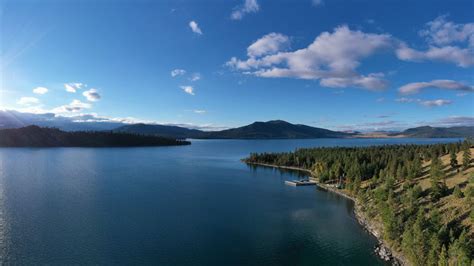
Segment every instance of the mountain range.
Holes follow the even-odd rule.
[[[36,125],[42,127],[52,127],[67,131],[108,131],[146,135],[151,135],[171,138],[186,139],[184,138],[207,139],[297,139],[320,138],[346,138],[369,137],[384,137],[388,138],[399,137],[442,138],[474,137],[474,126],[440,127],[435,127],[425,126],[412,128],[399,132],[385,132],[369,133],[332,131],[327,129],[298,124],[294,124],[280,120],[275,120],[264,122],[257,122],[241,127],[215,131],[207,131],[172,125],[144,124],[145,123],[132,124],[85,115],[73,118],[56,116],[53,114],[32,114],[13,111],[5,111],[0,110],[0,129],[5,128],[18,128],[32,125]]]
[[[274,120],[266,122],[255,122],[249,125],[220,131],[204,131],[173,126],[138,124],[122,126],[113,131],[141,134],[149,134],[169,137],[209,139],[296,139],[319,138],[338,138],[349,137],[355,134],[333,131],[326,129],[297,124],[293,124],[280,120]]]

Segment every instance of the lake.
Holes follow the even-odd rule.
[[[144,264],[169,265],[384,265],[373,252],[377,241],[361,228],[353,216],[353,204],[349,200],[314,187],[293,187],[284,185],[284,181],[297,178],[296,173],[282,172],[269,168],[251,168],[239,161],[251,152],[291,151],[299,147],[334,146],[360,146],[399,143],[419,143],[423,144],[455,141],[455,139],[315,139],[311,140],[193,140],[191,146],[133,148],[0,148],[0,264]]]

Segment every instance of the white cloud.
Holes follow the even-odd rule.
[[[175,69],[171,71],[171,76],[174,77],[183,75],[187,72],[183,69]]]
[[[401,97],[403,98],[398,98],[394,100],[398,102],[405,103],[418,102],[421,100],[417,99],[411,98]]]
[[[428,100],[424,100],[415,98],[409,98],[401,97],[403,98],[398,98],[394,100],[401,103],[417,103],[420,105],[427,107],[437,107],[451,104],[454,102],[453,101],[445,99]]]
[[[203,34],[202,31],[198,25],[198,23],[194,21],[190,21],[189,24],[190,27],[194,33],[201,35]]]
[[[88,101],[97,101],[101,99],[101,96],[96,89],[92,88],[88,90],[83,92],[83,96],[86,97]]]
[[[180,86],[181,89],[185,92],[191,95],[195,95],[194,90],[195,89],[191,86]]]
[[[468,67],[474,65],[474,55],[473,51],[474,49],[462,48],[455,46],[449,46],[439,47],[431,46],[425,51],[420,51],[410,48],[406,44],[402,43],[396,51],[396,55],[400,60],[409,61],[419,62],[428,61],[441,61],[450,63],[454,63],[460,67]]]
[[[474,126],[474,117],[472,116],[452,116],[444,118],[442,118],[437,120],[432,124],[439,126]]]
[[[288,37],[282,34],[278,33],[269,33],[256,41],[247,48],[247,55],[250,57],[257,57],[261,56],[275,53],[281,51],[289,46],[290,41]]]
[[[393,41],[391,36],[387,34],[374,34],[351,30],[346,26],[339,26],[332,33],[328,32],[321,33],[308,47],[290,52],[279,52],[258,57],[250,57],[246,60],[240,60],[234,57],[229,60],[226,65],[245,74],[249,74],[261,77],[272,78],[280,78],[284,77],[288,78],[309,79],[320,79],[321,85],[331,87],[344,87],[353,86],[373,90],[379,90],[386,87],[387,83],[383,78],[384,75],[380,73],[370,73],[367,75],[361,75],[356,72],[361,60],[367,58],[375,53],[393,47]]]
[[[428,22],[425,26],[425,29],[420,31],[420,36],[425,37],[428,42],[440,46],[447,45],[453,43],[457,43],[468,42],[469,47],[474,47],[474,23],[459,24],[455,24],[454,22],[447,21],[447,15],[443,15],[438,17],[432,21]]]
[[[440,99],[436,99],[438,100],[433,100],[421,101],[420,104],[424,106],[430,107],[434,107],[448,105],[452,103],[452,101],[450,100]]]
[[[46,94],[48,91],[48,89],[44,87],[35,87],[37,88],[33,89],[33,93],[38,94]]]
[[[64,86],[67,92],[75,93],[78,90],[83,88],[84,86],[85,88],[85,84],[81,83],[67,83],[65,84],[64,85]]]
[[[32,97],[21,97],[17,102],[17,104],[22,105],[30,105],[39,104],[39,99]]]
[[[255,13],[259,11],[259,5],[256,0],[245,0],[244,4],[242,6],[238,6],[234,8],[234,10],[231,14],[231,19],[236,20],[241,20],[246,14],[251,13]]]
[[[388,82],[383,79],[384,75],[383,73],[372,73],[367,76],[363,76],[363,75],[351,77],[337,78],[327,78],[321,79],[320,85],[333,88],[345,88],[351,86],[360,87],[358,88],[363,88],[375,91],[382,89],[388,86]]]
[[[424,37],[429,45],[427,50],[423,51],[412,49],[406,43],[402,43],[396,52],[399,59],[407,61],[442,61],[456,64],[460,67],[468,67],[474,65],[474,23],[460,24],[456,24],[446,20],[447,16],[446,15],[440,16],[426,24],[424,29],[420,31],[420,36]],[[460,46],[465,46],[464,48]]]
[[[316,7],[324,5],[324,1],[322,0],[312,0],[311,2],[314,7]]]
[[[193,110],[194,113],[199,114],[204,114],[208,111],[204,110]]]
[[[89,109],[93,106],[91,104],[82,102],[78,100],[74,100],[69,104],[57,107],[51,110],[52,113],[76,113],[81,111],[85,109]]]
[[[201,79],[201,74],[199,73],[193,73],[189,79],[192,81],[197,81]]]
[[[474,92],[474,87],[456,81],[450,80],[434,80],[429,82],[416,82],[407,84],[403,86],[398,89],[401,94],[414,94],[418,93],[423,89],[432,87],[433,88],[462,91],[469,92]]]

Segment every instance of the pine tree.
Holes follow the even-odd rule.
[[[430,169],[431,185],[431,190],[433,199],[436,200],[442,197],[443,196],[446,189],[446,186],[444,182],[444,175],[442,169],[442,164],[438,157],[439,156],[434,156],[432,160]],[[442,180],[443,178],[443,182],[441,182]]]
[[[441,249],[440,256],[439,254],[438,266],[448,266],[448,255],[446,250],[446,246],[444,244]]]
[[[437,265],[439,260],[440,254],[440,243],[438,237],[437,238],[436,234],[433,234],[430,239],[430,243],[429,241],[430,246],[427,259],[427,265]]]
[[[455,187],[453,193],[453,195],[457,198],[462,198],[464,195],[462,191],[460,189],[458,185],[456,186]]]
[[[455,152],[454,151],[453,149],[450,154],[450,164],[452,169],[456,169],[458,165],[457,157]]]
[[[463,170],[465,170],[469,168],[469,166],[471,158],[470,146],[466,140],[465,143],[463,145],[463,160],[462,162]]]

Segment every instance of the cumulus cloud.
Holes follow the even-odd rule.
[[[101,99],[101,96],[96,89],[92,88],[88,90],[83,92],[83,96],[86,97],[88,101],[97,101]]]
[[[46,94],[48,91],[48,89],[44,87],[35,87],[37,88],[33,89],[33,93],[38,94]]]
[[[428,61],[442,61],[450,63],[454,63],[460,67],[468,67],[474,65],[474,56],[473,49],[462,48],[455,46],[449,46],[439,47],[431,46],[425,51],[420,51],[413,49],[409,47],[403,42],[396,51],[396,55],[400,60],[409,61],[419,62]]]
[[[241,20],[245,15],[250,13],[254,13],[258,12],[260,7],[256,0],[245,0],[244,4],[240,6],[235,7],[233,12],[231,14],[231,19],[236,20]]]
[[[247,55],[250,57],[256,57],[265,55],[269,54],[273,54],[282,50],[288,47],[290,42],[289,38],[283,34],[277,33],[269,33],[256,41],[247,48]]]
[[[474,65],[474,23],[456,24],[447,20],[447,16],[445,14],[444,16],[440,16],[426,24],[424,29],[419,32],[420,36],[425,38],[429,46],[427,50],[423,51],[412,49],[407,44],[402,42],[396,53],[399,59],[407,61],[442,61],[456,64],[460,67],[468,67]]]
[[[264,53],[259,56],[251,56],[246,60],[240,60],[235,57],[231,58],[225,65],[243,73],[268,78],[291,78],[320,80],[321,85],[329,87],[335,87],[339,88],[352,86],[372,90],[378,90],[383,89],[387,86],[387,82],[383,78],[384,75],[380,73],[370,73],[367,75],[362,75],[356,72],[360,64],[361,60],[367,58],[375,53],[393,47],[393,42],[392,37],[387,34],[374,34],[351,30],[346,26],[339,26],[332,33],[328,32],[321,33],[308,47],[290,52],[277,51],[277,48],[268,49],[263,49]]]
[[[189,79],[191,81],[197,81],[201,79],[201,74],[199,73],[193,73]]]
[[[427,107],[437,107],[447,105],[449,105],[453,103],[453,101],[445,99],[428,100],[424,100],[415,98],[409,98],[401,97],[403,98],[399,98],[395,99],[396,102],[405,103],[417,103],[420,105]]]
[[[191,95],[195,95],[194,90],[195,89],[191,86],[180,86],[181,89],[185,92]]]
[[[30,105],[39,104],[39,99],[32,97],[21,97],[17,102],[17,104],[22,105]]]
[[[453,43],[457,43],[468,42],[469,47],[474,47],[474,23],[458,24],[453,22],[447,21],[447,15],[442,15],[427,23],[426,24],[424,29],[419,32],[420,36],[425,37],[428,42],[437,45],[441,46],[446,45]]]
[[[171,76],[174,77],[183,75],[187,72],[183,69],[175,69],[171,71]]]
[[[83,88],[84,86],[85,88],[85,84],[81,83],[67,83],[65,84],[64,85],[64,86],[67,92],[75,93],[78,90]]]
[[[57,107],[50,111],[53,113],[75,113],[83,111],[85,109],[89,109],[93,106],[91,104],[82,102],[79,100],[74,99],[70,104],[64,105]]]
[[[422,89],[429,88],[436,88],[441,89],[461,91],[468,92],[474,92],[474,87],[469,85],[463,84],[463,83],[451,80],[435,80],[428,82],[416,82],[407,84],[403,86],[398,89],[401,94],[414,94],[419,93]]]
[[[198,25],[198,23],[194,21],[190,21],[189,24],[189,26],[194,33],[201,35],[203,34],[202,31]]]

